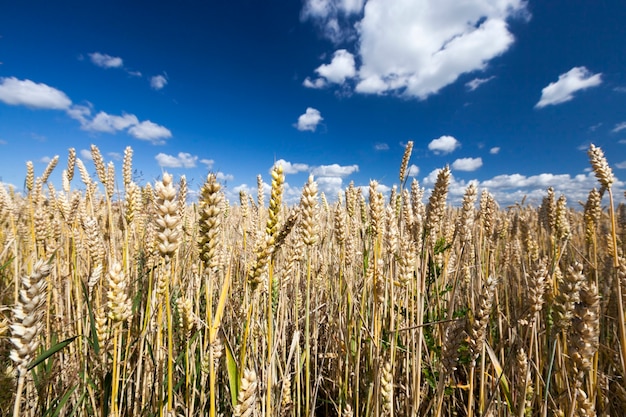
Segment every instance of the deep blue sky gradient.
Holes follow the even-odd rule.
[[[509,30],[516,39],[507,51],[489,61],[484,70],[464,74],[429,98],[408,98],[398,94],[366,95],[354,92],[354,81],[317,90],[303,87],[305,77],[316,78],[315,68],[330,61],[335,50],[345,48],[357,56],[359,38],[337,45],[328,40],[312,19],[302,19],[303,2],[285,0],[181,1],[5,2],[0,8],[0,80],[12,77],[44,84],[64,92],[75,105],[92,105],[92,116],[102,111],[112,115],[132,114],[170,129],[172,135],[163,146],[136,139],[124,131],[112,133],[88,131],[62,110],[38,109],[0,102],[0,178],[20,188],[26,172],[25,161],[32,160],[39,176],[48,157],[62,156],[52,181],[58,181],[70,147],[85,151],[93,142],[120,172],[122,163],[115,157],[129,144],[135,151],[134,166],[142,172],[142,181],[154,181],[165,169],[177,176],[185,174],[197,191],[209,169],[198,160],[213,159],[210,169],[224,174],[231,199],[243,184],[254,190],[257,173],[270,182],[269,169],[278,158],[315,167],[322,165],[358,166],[358,171],[343,178],[342,188],[352,180],[363,187],[372,178],[389,187],[396,183],[404,144],[409,140],[416,142],[411,162],[419,168],[418,180],[428,188],[430,172],[461,158],[482,158],[482,167],[470,172],[453,170],[458,196],[469,180],[487,181],[501,175],[589,175],[585,148],[592,142],[604,149],[618,179],[625,176],[626,160],[626,129],[612,132],[626,117],[626,3],[619,1],[528,1],[529,19],[509,19]],[[543,88],[574,67],[582,66],[603,77],[600,85],[575,92],[572,101],[535,109]],[[198,157],[195,168],[160,167],[154,157],[160,153],[175,156],[181,151]],[[320,111],[323,119],[314,132],[297,130],[294,125],[309,106]],[[450,154],[438,155],[428,149],[429,142],[444,135],[454,136],[462,145]],[[100,68],[91,62],[88,54],[96,52],[124,59],[124,68]],[[503,188],[491,191],[508,204],[524,193],[539,196],[537,183],[517,194]],[[306,179],[308,171],[286,177],[294,197]],[[150,88],[149,77],[160,74],[167,76],[168,84],[160,90]],[[494,78],[472,92],[464,85],[474,78]],[[581,195],[588,193],[590,181],[581,184]],[[375,150],[376,144],[386,144],[389,150]],[[326,189],[330,200],[337,189]],[[497,155],[488,151],[499,146]],[[73,184],[80,189],[78,177]],[[141,77],[130,74],[139,70]]]

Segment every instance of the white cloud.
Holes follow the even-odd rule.
[[[500,147],[492,147],[489,152],[490,154],[494,155],[499,153],[501,149]]]
[[[312,174],[317,177],[345,177],[350,175],[355,172],[359,171],[358,165],[342,166],[338,164],[332,164],[330,165],[323,165],[314,167],[310,170]]]
[[[544,173],[531,176],[526,176],[519,174],[501,175],[479,182],[475,180],[469,181],[458,180],[451,174],[449,190],[449,202],[454,205],[460,205],[465,191],[470,182],[476,182],[477,188],[488,190],[500,205],[504,206],[518,203],[525,199],[527,204],[535,206],[540,205],[548,187],[553,187],[557,195],[564,194],[571,206],[578,205],[577,201],[586,201],[589,191],[594,187],[598,188],[598,182],[591,170],[585,174],[576,175]],[[429,188],[425,198],[429,195],[436,180],[439,169],[433,171],[422,180],[422,185]],[[624,182],[616,180],[614,187],[621,190],[625,186]],[[615,195],[622,195],[621,191],[614,192]]]
[[[225,174],[221,172],[217,172],[216,175],[216,179],[219,181],[225,182],[232,181],[234,180],[234,176],[230,174]]]
[[[446,154],[452,152],[460,146],[460,142],[455,138],[451,136],[445,135],[437,139],[432,140],[428,145],[428,149],[432,151],[436,154]]]
[[[195,167],[198,157],[184,152],[179,152],[177,156],[174,156],[163,153],[158,153],[155,157],[160,167],[171,168],[191,168]]]
[[[21,105],[33,108],[63,110],[68,109],[72,103],[65,93],[59,90],[42,83],[36,83],[30,80],[19,80],[13,76],[6,78],[0,78],[0,101],[10,105]]]
[[[483,163],[482,158],[478,157],[479,158],[460,158],[455,160],[452,165],[452,169],[460,171],[474,171],[481,167]]]
[[[602,84],[601,73],[592,74],[586,67],[582,66],[573,68],[566,73],[560,75],[557,81],[551,83],[542,90],[542,94],[540,100],[535,106],[537,108],[542,108],[546,106],[560,104],[572,100],[575,92]]]
[[[118,152],[108,152],[107,155],[112,158],[112,159],[117,161],[121,161],[123,158],[122,154]]]
[[[623,122],[616,124],[615,128],[610,132],[616,133],[621,131],[625,129],[626,129],[626,122]]]
[[[123,61],[120,57],[116,57],[106,54],[104,54],[97,52],[92,53],[88,54],[90,58],[92,63],[100,67],[105,68],[118,68],[123,66]]]
[[[386,143],[377,143],[374,145],[374,149],[377,151],[384,151],[389,150],[389,145]]]
[[[414,164],[411,164],[408,169],[408,176],[411,177],[416,177],[419,173],[419,167]]]
[[[328,83],[343,84],[348,78],[352,78],[356,75],[355,62],[354,56],[351,53],[344,49],[336,50],[330,63],[331,64],[323,64],[314,71],[321,77],[313,81],[306,79],[304,85],[313,88],[319,88],[324,87]]]
[[[48,156],[43,156],[45,157],[40,158],[39,162],[48,164],[52,159],[52,158]]]
[[[280,159],[274,163],[274,166],[281,166],[285,174],[295,174],[301,172],[305,172],[309,170],[309,166],[307,164],[299,163],[292,163],[284,160],[284,159]]]
[[[304,80],[303,85],[308,88],[319,89],[324,87],[327,85],[326,81],[322,78],[318,78],[314,80],[312,80],[308,77]]]
[[[80,155],[82,159],[87,160],[93,160],[92,154],[90,150],[85,149],[81,149],[79,152]]]
[[[140,121],[135,115],[124,113],[122,116],[112,115],[102,111],[91,118],[91,106],[74,105],[67,110],[67,114],[74,119],[79,121],[82,129],[89,131],[111,133],[115,133],[119,131],[127,130],[127,133],[137,139],[148,141],[155,145],[165,144],[165,139],[172,137],[171,131],[165,127],[152,122],[150,120]]]
[[[81,126],[83,126],[89,123],[89,117],[91,117],[91,112],[92,108],[91,105],[73,105],[65,111],[70,117],[80,122]]]
[[[324,35],[336,43],[346,40],[354,40],[357,49],[353,53],[361,64],[359,68],[355,67],[356,85],[355,90],[361,93],[378,94],[391,93],[424,99],[457,80],[460,75],[485,69],[491,60],[507,51],[515,39],[508,29],[508,20],[514,17],[529,17],[524,0],[466,0],[460,4],[455,0],[393,0],[370,0],[363,6],[364,1],[318,0],[308,0],[303,8],[302,15],[304,19],[310,18],[321,28]],[[351,78],[345,77],[342,83]]]
[[[465,84],[469,91],[473,91],[480,87],[482,85],[490,81],[496,77],[494,76],[490,76],[492,77],[484,78],[475,78]]]
[[[313,20],[322,32],[323,36],[330,40],[336,44],[355,37],[355,29],[351,16],[361,13],[365,0],[306,0],[301,15],[302,20],[310,19]]]
[[[152,88],[156,90],[159,90],[163,88],[167,85],[168,81],[166,77],[163,75],[158,75],[151,77],[150,82],[151,89]]]
[[[211,159],[200,159],[199,162],[205,165],[207,169],[211,169],[213,166],[215,161]]]
[[[111,133],[126,129],[139,123],[138,119],[135,115],[129,114],[124,114],[121,116],[112,115],[101,111],[91,120],[86,120],[82,125],[83,130]]]
[[[363,7],[365,0],[341,0],[337,1],[329,0],[306,0],[302,13],[304,18],[310,17],[323,19],[333,15],[342,14],[347,15],[357,13],[359,13]]]
[[[319,177],[315,179],[317,183],[321,192],[324,192],[328,199],[330,197],[333,198],[343,191],[343,182],[342,178],[338,177]]]
[[[163,140],[172,137],[171,131],[165,127],[154,123],[149,120],[146,120],[130,128],[128,131],[129,134],[137,139],[149,141],[153,144],[162,144],[166,142]]]
[[[311,107],[308,107],[305,113],[299,116],[297,124],[295,126],[298,130],[303,131],[310,131],[314,132],[316,130],[317,126],[323,119],[319,110],[315,109]]]

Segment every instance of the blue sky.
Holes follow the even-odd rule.
[[[565,194],[573,205],[597,185],[585,152],[591,142],[603,148],[618,180],[615,186],[621,199],[626,157],[626,4],[619,0],[593,2],[493,0],[447,0],[236,0],[228,1],[182,1],[4,2],[0,15],[0,176],[3,182],[22,188],[28,159],[32,161],[39,176],[52,156],[62,157],[51,180],[58,181],[67,159],[67,148],[74,147],[90,171],[94,171],[88,151],[92,143],[121,171],[121,155],[129,144],[134,150],[134,167],[142,173],[136,180],[151,183],[165,171],[187,177],[191,190],[198,190],[209,171],[218,173],[233,203],[242,188],[255,194],[257,173],[270,182],[269,169],[278,160],[287,171],[287,199],[294,202],[309,174],[313,174],[330,201],[352,181],[363,187],[373,178],[386,190],[398,182],[398,170],[406,141],[415,141],[410,173],[428,190],[439,168],[452,166],[451,200],[459,199],[470,180],[490,191],[503,206],[523,199],[539,205],[548,185]],[[81,188],[79,177],[72,184]]]

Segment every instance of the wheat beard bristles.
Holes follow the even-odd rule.
[[[50,266],[42,260],[38,260],[34,266],[33,271],[31,275],[22,277],[18,302],[13,310],[13,321],[11,325],[12,337],[10,339],[14,347],[10,354],[10,358],[15,362],[19,374],[23,374],[31,360],[39,345],[39,335],[43,328],[44,323],[42,319],[45,311],[43,307],[46,301],[46,293],[47,283],[46,278],[50,273]]]

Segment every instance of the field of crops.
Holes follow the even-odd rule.
[[[270,200],[265,203],[261,176],[257,197],[242,193],[237,204],[228,203],[215,175],[208,174],[196,203],[187,204],[187,180],[166,174],[153,184],[137,185],[132,180],[132,149],[125,149],[122,184],[116,184],[113,164],[106,164],[96,146],[91,147],[96,175],[93,179],[71,148],[64,168],[55,157],[40,177],[35,175],[32,162],[27,164],[24,195],[0,185],[0,415],[29,416],[537,416],[622,416],[626,409],[626,325],[623,293],[626,289],[626,207],[614,204],[613,174],[601,150],[591,145],[588,155],[599,184],[579,210],[549,188],[539,208],[523,204],[501,208],[489,192],[470,184],[459,208],[446,202],[451,170],[443,167],[429,196],[414,179],[409,185],[406,173],[412,147],[410,142],[400,163],[399,186],[385,198],[373,180],[367,190],[350,185],[335,203],[329,204],[312,177],[303,187],[299,205],[287,206],[282,201],[284,174],[279,166],[272,170]],[[59,190],[47,181],[54,169],[64,169]]]

